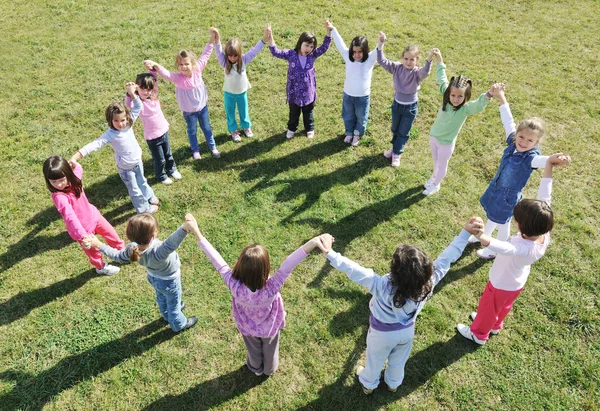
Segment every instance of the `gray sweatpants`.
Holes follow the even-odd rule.
[[[262,373],[266,375],[272,375],[278,368],[279,341],[280,331],[274,336],[269,338],[255,337],[242,335],[245,344],[247,349],[247,365],[250,370],[255,373]]]

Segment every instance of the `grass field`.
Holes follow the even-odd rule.
[[[399,2],[359,2],[271,1],[188,2],[18,1],[1,3],[0,144],[2,176],[0,218],[0,410],[93,409],[326,409],[600,409],[600,188],[598,182],[600,151],[600,64],[598,1]],[[320,253],[309,256],[292,274],[281,291],[289,317],[281,336],[280,368],[273,378],[259,379],[244,369],[245,348],[231,316],[230,294],[200,249],[188,238],[179,249],[186,313],[199,316],[199,326],[176,336],[162,323],[142,266],[123,266],[116,277],[97,276],[68,234],[44,184],[41,165],[50,154],[68,156],[106,130],[103,111],[108,103],[125,95],[123,85],[144,70],[141,61],[150,58],[175,71],[174,55],[181,47],[202,51],[212,26],[219,27],[222,39],[239,36],[246,51],[261,37],[264,23],[271,22],[278,47],[293,48],[301,31],[313,30],[321,43],[327,16],[347,42],[364,33],[374,48],[379,29],[387,33],[386,56],[397,59],[405,44],[417,43],[423,51],[440,47],[449,75],[464,74],[474,80],[474,99],[494,82],[505,82],[515,120],[535,115],[544,119],[549,133],[541,147],[545,154],[564,150],[574,158],[570,167],[555,170],[553,201],[556,222],[547,256],[534,265],[527,285],[508,318],[506,330],[479,349],[455,333],[455,323],[468,321],[488,278],[490,264],[479,260],[471,246],[448,274],[419,317],[404,384],[393,394],[381,388],[367,398],[353,380],[353,368],[364,363],[369,295],[339,272],[331,270]],[[319,102],[315,110],[316,136],[311,142],[302,135],[288,141],[284,135],[288,113],[285,99],[286,61],[273,59],[266,48],[248,67],[250,108],[255,138],[236,145],[227,134],[222,93],[223,72],[213,56],[203,74],[208,89],[211,121],[222,158],[191,161],[183,118],[176,104],[173,84],[161,82],[160,97],[170,128],[171,144],[183,179],[168,187],[156,183],[140,123],[135,126],[149,180],[162,202],[158,215],[162,239],[178,227],[187,211],[197,216],[202,232],[232,265],[243,247],[255,241],[266,245],[274,267],[308,238],[326,231],[336,236],[336,250],[384,274],[397,243],[415,244],[434,257],[443,250],[470,216],[483,214],[478,200],[496,170],[503,147],[503,130],[495,101],[482,113],[467,120],[440,192],[426,199],[420,192],[432,169],[428,132],[441,102],[433,74],[422,83],[417,120],[400,167],[393,170],[381,154],[389,145],[392,95],[391,76],[376,65],[373,77],[368,135],[356,149],[342,143],[341,103],[344,78],[343,60],[333,45],[316,63]],[[124,238],[125,222],[135,213],[116,168],[110,147],[82,159],[86,195]],[[535,197],[541,172],[534,172],[523,194]]]

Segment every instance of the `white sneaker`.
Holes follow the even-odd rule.
[[[294,137],[295,133],[294,131],[288,130],[287,130],[286,134],[286,138],[290,139]]]
[[[308,131],[307,134],[307,138],[310,139],[314,138],[315,132],[313,131]]]
[[[198,151],[194,151],[192,154],[193,159],[196,160],[200,160],[201,158],[200,152]]]
[[[478,338],[474,336],[469,327],[463,324],[457,324],[456,328],[457,330],[463,337],[472,341],[479,345],[483,345],[487,342],[486,341],[478,339]]]
[[[391,165],[393,167],[399,167],[400,163],[400,161],[401,155],[397,154],[392,154],[392,158]]]
[[[173,172],[171,176],[172,177],[176,180],[178,180],[182,179],[182,175],[177,170]]]
[[[212,149],[211,148],[211,153],[214,158],[219,158],[221,157],[220,153],[216,147]]]
[[[231,133],[232,140],[235,142],[241,142],[241,139],[239,131],[235,131]]]
[[[355,147],[359,145],[360,140],[360,136],[358,135],[354,135],[352,141],[351,146]]]
[[[393,149],[391,147],[390,149],[384,152],[383,155],[384,157],[388,159],[392,158],[393,153]]]
[[[491,331],[490,329],[490,334],[494,335],[498,335],[500,333],[501,329],[492,329]],[[472,321],[475,320],[477,313],[475,312],[471,312],[470,314],[470,318]]]
[[[253,138],[254,136],[254,134],[250,128],[246,129],[244,129],[244,134],[249,138]]]
[[[487,260],[492,259],[493,259],[496,257],[496,253],[492,251],[487,248],[484,248],[477,251],[476,254],[479,258]]]
[[[421,193],[426,196],[428,196],[437,193],[440,189],[441,185],[430,185]]]
[[[107,264],[106,263],[102,269],[96,269],[97,273],[102,275],[111,276],[119,272],[121,268]]]
[[[434,177],[432,176],[430,179],[425,182],[424,187],[425,188],[427,188],[432,185],[433,181],[434,181]]]
[[[172,181],[171,179],[167,177],[166,179],[161,181],[162,184],[167,185],[171,185],[173,183],[173,179]]]
[[[348,144],[350,144],[352,142],[353,136],[351,135],[346,135],[345,139],[344,137],[344,142]]]
[[[467,240],[469,244],[474,244],[479,242],[479,241],[475,236],[471,235],[468,239],[469,240]]]

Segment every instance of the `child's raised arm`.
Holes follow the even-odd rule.
[[[218,29],[214,27],[211,27],[210,29],[212,42],[215,44],[215,45],[220,43],[220,35]]]
[[[334,28],[334,27],[331,22],[327,19],[325,19],[326,36],[331,36],[331,32]]]
[[[379,41],[377,45],[377,49],[380,50],[382,50],[385,42],[387,41],[387,38],[384,32],[380,31],[379,34],[379,38],[378,36]]]
[[[264,33],[262,39],[263,43],[267,44],[269,43],[272,36],[271,28],[271,24],[269,23],[265,26],[264,31]]]
[[[308,254],[316,247],[317,247],[321,248],[321,244],[322,244],[321,240],[321,236],[318,236],[313,238],[307,242],[302,246],[302,248],[306,254]]]

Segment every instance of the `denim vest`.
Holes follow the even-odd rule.
[[[503,153],[498,170],[496,174],[490,183],[490,186],[521,192],[530,177],[533,170],[531,166],[533,158],[541,154],[538,145],[526,152],[520,152],[516,151],[516,146],[514,139],[516,131],[507,137],[507,147]]]

